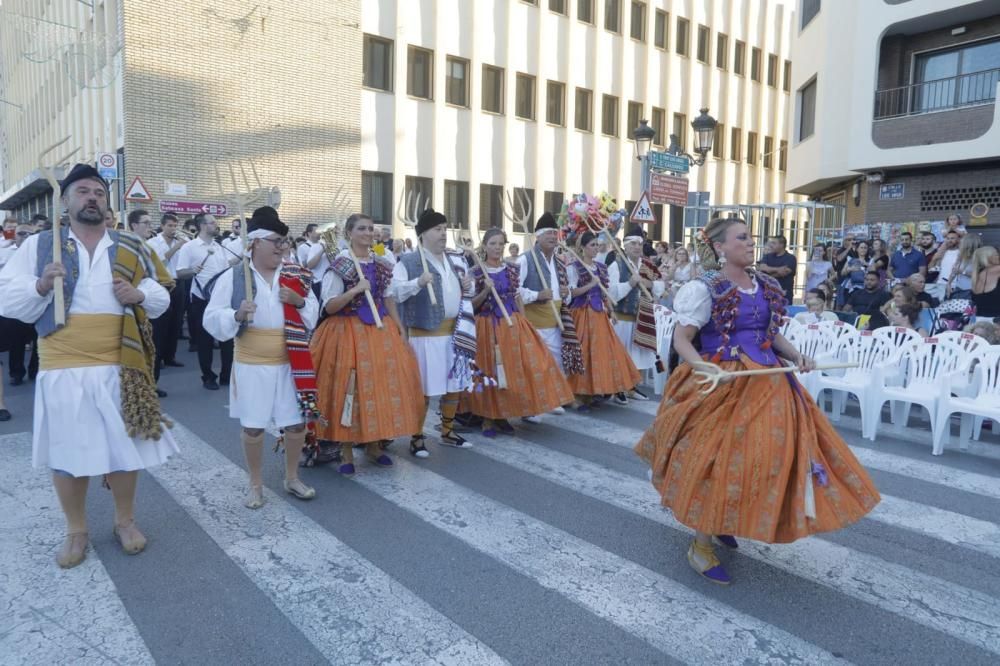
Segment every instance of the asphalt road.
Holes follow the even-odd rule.
[[[395,468],[377,470],[361,461],[355,478],[342,478],[331,465],[302,472],[319,494],[312,502],[300,502],[283,493],[280,457],[270,455],[265,478],[269,503],[254,513],[241,507],[245,478],[236,422],[228,419],[226,391],[209,392],[200,387],[194,355],[182,354],[186,368],[164,370],[165,408],[174,419],[181,455],[141,476],[138,521],[150,541],[146,553],[124,556],[111,535],[112,509],[110,494],[93,483],[89,500],[92,547],[85,565],[61,572],[52,559],[62,539],[61,515],[46,472],[30,468],[32,384],[6,388],[13,421],[0,424],[0,628],[0,664],[493,664],[835,663],[994,664],[1000,660],[1000,440],[989,432],[967,452],[950,447],[942,457],[931,457],[928,426],[915,415],[908,429],[869,443],[860,440],[858,423],[848,412],[839,428],[870,471],[885,499],[871,516],[844,531],[780,546],[742,542],[739,552],[721,554],[736,582],[726,589],[699,579],[683,558],[690,536],[659,504],[642,464],[629,449],[656,411],[655,402],[605,407],[591,415],[546,416],[539,424],[517,424],[517,436],[486,440],[470,434],[475,447],[467,452],[431,445],[432,458],[418,462],[405,453],[405,441],[394,444]]]

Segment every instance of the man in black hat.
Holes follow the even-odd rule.
[[[474,284],[468,273],[464,252],[447,251],[448,226],[445,216],[427,208],[421,215],[416,226],[419,247],[416,252],[403,255],[394,267],[391,291],[399,305],[400,315],[419,365],[424,393],[424,417],[419,420],[423,424],[431,396],[440,398],[441,422],[441,444],[460,448],[471,448],[470,444],[454,431],[454,421],[461,393],[469,388],[472,382],[472,367],[476,351],[475,325],[470,298],[473,294]],[[417,457],[429,457],[422,431],[411,436],[410,453]],[[435,303],[430,298],[431,289],[435,296]]]
[[[36,380],[35,419],[33,464],[49,467],[67,525],[67,536],[56,558],[60,567],[71,568],[84,561],[88,542],[85,502],[90,476],[104,476],[112,491],[115,505],[115,534],[127,554],[135,554],[145,549],[146,539],[136,526],[133,513],[138,470],[163,462],[178,449],[168,430],[164,430],[152,376],[153,350],[146,342],[151,334],[149,318],[159,316],[169,306],[169,276],[144,243],[134,235],[104,228],[104,215],[108,207],[107,185],[91,165],[77,164],[62,183],[61,204],[68,211],[69,226],[61,228],[58,240],[51,230],[29,237],[0,273],[0,315],[32,323],[37,329],[41,369]],[[58,277],[63,279],[65,325],[58,324],[53,291]],[[54,242],[60,242],[62,262],[52,261]]]
[[[273,208],[266,206],[255,210],[247,225],[254,293],[248,294],[243,266],[234,266],[216,280],[203,322],[206,331],[215,338],[235,345],[236,356],[229,398],[230,417],[239,419],[242,428],[241,437],[250,479],[250,490],[244,506],[255,510],[263,505],[262,475],[264,431],[271,425],[282,430],[285,455],[285,491],[300,499],[307,500],[315,497],[315,491],[298,478],[298,465],[306,436],[306,424],[313,412],[305,407],[309,402],[316,403],[315,382],[311,357],[305,343],[317,323],[319,304],[311,288],[311,272],[294,263],[284,263],[284,253],[290,246],[287,228]],[[311,379],[313,391],[310,395],[307,374]]]

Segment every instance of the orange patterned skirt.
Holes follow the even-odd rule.
[[[327,426],[317,425],[318,438],[341,442],[365,443],[411,435],[422,430],[423,395],[418,366],[412,350],[401,336],[395,323],[386,316],[384,329],[365,324],[356,316],[331,316],[320,325],[311,342],[311,351],[317,377],[320,410],[329,422]],[[352,368],[356,375],[352,427],[341,426],[341,417],[348,389]]]
[[[461,411],[468,411],[487,419],[505,419],[543,414],[573,401],[573,394],[567,381],[541,337],[527,319],[519,311],[510,314],[514,326],[509,327],[503,319],[496,322],[492,316],[476,316],[477,352],[476,361],[481,370],[489,376],[497,378],[495,345],[498,345],[507,384],[507,389],[491,387],[476,392],[463,394]]]
[[[580,344],[584,368],[584,375],[570,375],[568,379],[574,394],[584,396],[612,394],[631,390],[640,383],[641,376],[627,350],[622,344],[605,312],[597,312],[589,307],[572,308],[572,314]]]
[[[803,387],[788,375],[741,377],[717,387],[711,394],[703,395],[689,365],[683,364],[671,375],[655,420],[633,450],[652,467],[652,483],[680,523],[703,533],[733,535],[770,543],[787,543],[812,534],[836,530],[855,522],[873,509],[881,498],[870,477]],[[741,361],[722,362],[719,366],[728,371],[762,367],[745,358]],[[807,483],[812,483],[816,518],[806,517]],[[814,474],[812,463],[819,463],[825,471],[827,486],[821,485],[820,474]]]

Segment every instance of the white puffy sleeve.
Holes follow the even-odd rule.
[[[694,326],[700,329],[708,323],[711,318],[712,299],[707,286],[699,280],[692,280],[681,287],[675,297],[674,302],[674,310],[678,318],[678,324]]]
[[[400,303],[404,302],[419,292],[421,288],[418,282],[419,278],[409,279],[407,270],[405,266],[401,261],[394,265],[392,282],[389,290],[389,294],[396,302]]]
[[[324,275],[322,282],[321,296],[322,306],[325,307],[328,301],[345,293],[345,286],[341,277],[332,270],[328,270]]]
[[[39,276],[35,275],[38,235],[29,237],[9,259],[0,272],[0,316],[32,324],[41,317],[49,303],[54,298],[52,290],[45,296],[39,295],[35,287]]]
[[[319,309],[319,303],[315,296],[314,292],[310,288],[305,295],[305,304],[298,310],[303,323],[304,327],[310,331],[315,330],[318,321]]]
[[[215,340],[226,341],[234,338],[240,329],[240,323],[235,318],[235,311],[231,306],[233,281],[224,275],[217,280],[210,299],[203,316],[203,327]]]
[[[538,293],[523,286],[523,278],[527,273],[527,266],[529,259],[527,253],[522,253],[517,257],[516,262],[519,269],[519,273],[522,277],[522,286],[518,286],[518,293],[521,298],[523,304],[527,305],[537,301]]]
[[[620,268],[618,262],[616,261],[608,266],[609,286],[609,294],[612,300],[616,304],[624,298],[631,292],[632,288],[628,281],[620,282]]]
[[[577,288],[581,286],[580,281],[580,277],[576,267],[573,263],[566,266],[567,282],[571,289]]]
[[[143,294],[144,298],[141,305],[150,319],[154,319],[159,317],[166,312],[170,305],[170,295],[167,289],[151,278],[147,277],[142,279],[137,287]]]

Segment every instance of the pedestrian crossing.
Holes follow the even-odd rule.
[[[309,649],[332,663],[459,664],[546,663],[995,663],[1000,657],[1000,513],[1000,468],[992,464],[967,472],[915,445],[906,453],[855,446],[860,461],[873,470],[935,491],[925,499],[916,492],[885,493],[883,503],[856,527],[782,546],[742,542],[738,553],[721,554],[737,581],[729,588],[718,588],[698,578],[683,559],[690,532],[663,509],[631,447],[651,421],[656,402],[605,407],[592,415],[545,416],[538,424],[517,423],[517,436],[488,439],[472,432],[470,452],[432,446],[432,458],[416,462],[397,443],[394,468],[378,469],[359,460],[356,478],[341,478],[332,466],[302,472],[319,493],[315,502],[299,503],[280,492],[280,464],[269,459],[267,506],[253,513],[240,503],[246,485],[235,424],[209,426],[181,414],[174,432],[182,453],[142,482],[158,486],[183,520],[206,535],[211,546],[196,553],[209,572],[215,562],[234,565],[242,575],[227,593],[250,588],[281,614]],[[175,663],[171,645],[153,639],[158,628],[147,612],[139,613],[134,580],[120,588],[122,568],[141,569],[152,553],[121,561],[111,549],[92,549],[81,568],[61,572],[51,560],[62,539],[61,515],[46,473],[30,469],[30,433],[0,436],[8,463],[0,468],[0,609],[0,663]],[[144,506],[140,484],[140,520],[154,550],[172,536],[156,523],[157,507]],[[872,535],[888,528],[914,540],[889,549]],[[958,556],[928,564],[927,542]],[[248,621],[253,618],[219,618],[219,632]],[[977,575],[955,575],[964,562],[976,562]],[[526,604],[545,604],[546,614],[532,613]],[[421,557],[399,557],[410,549]]]

